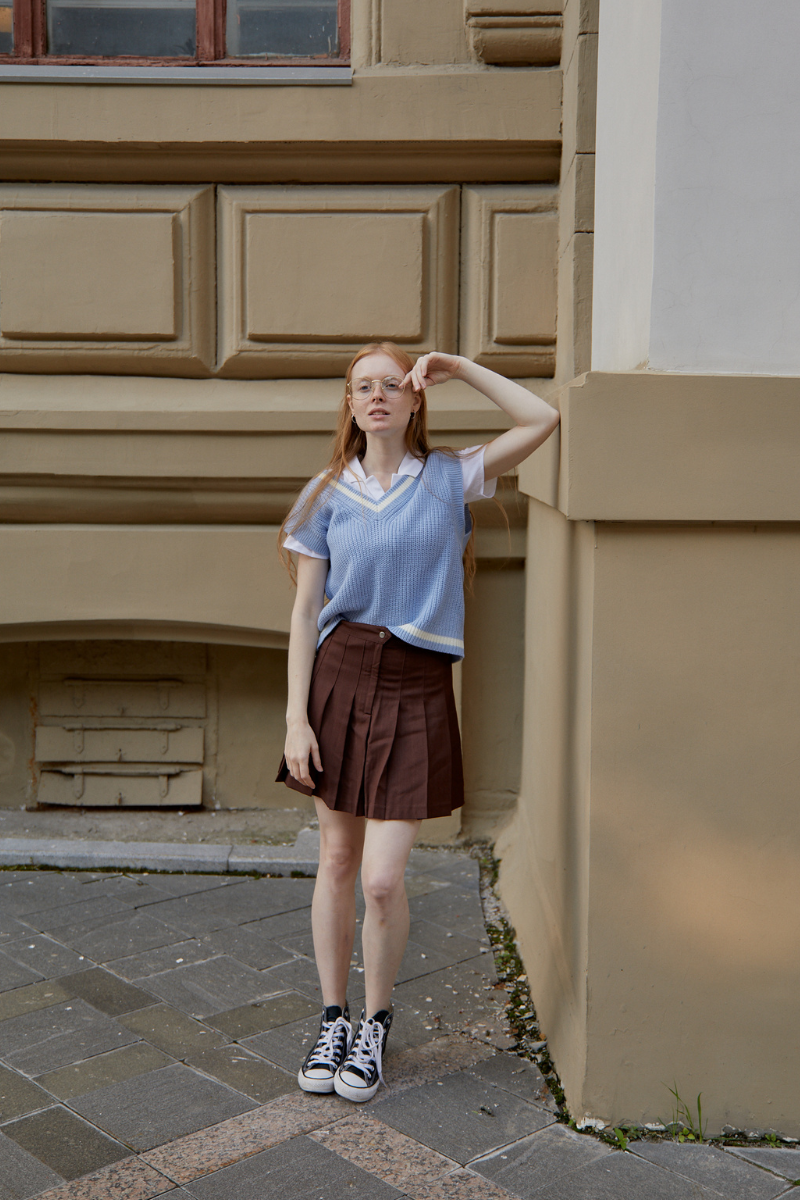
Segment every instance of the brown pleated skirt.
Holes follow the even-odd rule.
[[[442,654],[412,646],[380,626],[341,621],[317,651],[312,675],[308,708],[309,722],[318,740],[323,771],[318,773],[311,764],[314,791],[292,778],[283,759],[277,778],[296,791],[320,797],[330,809],[381,819],[409,820],[447,815],[463,804],[463,779],[460,738],[453,691],[451,662]]]

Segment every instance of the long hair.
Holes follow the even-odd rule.
[[[366,433],[353,421],[349,405],[349,390],[354,368],[360,360],[374,353],[383,352],[393,359],[405,377],[415,363],[405,350],[389,341],[367,343],[356,354],[348,366],[345,378],[345,389],[339,410],[331,458],[314,486],[298,508],[294,506],[283,522],[279,532],[279,554],[292,579],[296,584],[296,568],[289,554],[282,545],[287,533],[302,525],[314,511],[315,506],[326,489],[340,479],[349,461],[354,457],[363,458],[367,447]],[[427,423],[427,404],[424,388],[417,393],[420,403],[405,431],[405,443],[407,452],[424,463],[434,448],[430,445]],[[475,555],[474,551],[475,525],[474,517],[470,513],[472,529],[463,556],[465,579],[470,586],[475,573]],[[436,447],[437,451],[454,457],[456,451],[448,447]],[[290,519],[292,528],[287,530]]]

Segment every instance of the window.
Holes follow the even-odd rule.
[[[349,0],[0,0],[0,60],[19,62],[103,63],[136,61],[153,65],[205,63],[255,65],[259,62],[301,64],[349,61]]]

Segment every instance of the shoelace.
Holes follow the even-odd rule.
[[[335,1021],[322,1025],[314,1052],[307,1065],[311,1067],[317,1065],[335,1067],[341,1053],[342,1043],[346,1048],[349,1035],[348,1023],[343,1016],[339,1016]]]
[[[382,1060],[383,1026],[372,1018],[367,1018],[361,1025],[356,1039],[341,1069],[346,1070],[351,1063],[361,1069],[366,1078],[373,1061],[376,1065],[380,1082],[385,1084],[382,1073]]]

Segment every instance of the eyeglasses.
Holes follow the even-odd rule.
[[[371,398],[376,385],[387,400],[397,399],[403,394],[405,387],[402,379],[395,377],[387,377],[381,380],[375,380],[361,379],[354,381],[349,385],[352,396],[360,400],[367,400]]]

